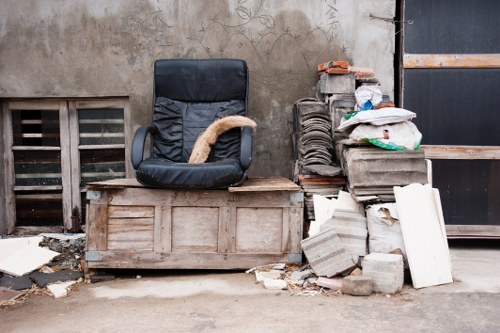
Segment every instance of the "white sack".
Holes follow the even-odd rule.
[[[339,125],[338,130],[344,132],[350,129],[351,127],[361,123],[376,125],[378,126],[381,125],[397,123],[410,120],[416,117],[416,113],[400,108],[392,107],[384,108],[373,110],[360,111],[354,116],[348,120],[342,119],[340,126]]]

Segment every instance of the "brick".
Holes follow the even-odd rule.
[[[371,278],[367,276],[351,276],[353,275],[343,278],[342,289],[341,288],[343,294],[357,296],[368,296],[372,293],[373,289],[373,282]]]
[[[315,235],[301,241],[302,248],[310,264],[316,275],[331,277],[349,269],[356,265],[351,256],[334,230],[330,228]]]
[[[343,284],[343,280],[340,278],[331,278],[319,277],[316,282],[317,285],[321,287],[327,288],[333,290],[339,290],[342,288]]]
[[[371,278],[373,282],[373,291],[389,294],[395,293],[401,290],[404,282],[404,268],[402,256],[395,254],[372,253],[364,257],[363,264],[363,275]]]

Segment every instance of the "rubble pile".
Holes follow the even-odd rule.
[[[452,282],[447,244],[438,191],[429,185],[430,162],[426,161],[424,152],[419,149],[422,135],[411,121],[417,115],[413,112],[395,107],[387,95],[383,95],[373,71],[364,68],[355,73],[348,63],[340,61],[331,61],[318,66],[319,78],[317,100],[297,101],[294,108],[295,141],[302,143],[297,148],[294,179],[303,189],[305,196],[305,213],[307,236],[301,243],[303,251],[315,276],[315,285],[333,289],[349,295],[369,295],[372,291],[389,294],[399,293],[403,285],[405,269],[410,270],[414,288]],[[314,151],[314,146],[307,147],[308,141],[301,138],[306,127],[315,127],[315,111],[323,124],[325,117],[325,108],[331,124],[331,137],[333,144],[327,156],[330,168],[336,168],[341,172],[328,174],[323,171],[325,164],[315,166],[315,159],[306,165],[301,158],[301,151]],[[420,227],[414,216],[420,214],[430,222],[415,233],[415,226]],[[421,259],[425,257],[436,264],[436,272],[430,272]],[[435,248],[431,252],[427,247],[426,238],[434,240]],[[410,198],[421,194],[421,201],[408,205]],[[414,250],[409,252],[404,244],[411,244]],[[303,120],[302,113],[307,114],[308,124]],[[406,194],[396,197],[396,189]],[[325,151],[324,146],[317,154]],[[445,277],[437,278],[431,274]]]
[[[84,255],[85,245],[85,234],[42,234],[34,237],[8,238],[0,240],[0,290],[5,297],[0,298],[0,306],[9,306],[24,302],[30,295],[40,293],[49,294],[56,298],[65,296],[74,285],[83,281],[83,275],[81,261]]]

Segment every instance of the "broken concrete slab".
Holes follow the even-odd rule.
[[[367,242],[368,234],[366,218],[357,212],[351,211],[345,211],[338,208],[334,211],[332,218],[327,221],[320,226],[320,230],[325,230],[329,228],[333,228],[343,243],[346,249],[351,255],[354,262],[357,262],[359,257],[365,256],[367,253]]]
[[[70,270],[62,270],[52,273],[46,273],[36,272],[29,275],[32,280],[36,283],[38,287],[42,288],[51,283],[57,282],[61,282],[77,280],[83,277],[83,272]]]
[[[311,223],[308,232],[308,236],[313,236],[319,233],[322,224],[332,217],[335,210],[337,206],[337,200],[333,198],[329,199],[325,197],[320,195],[314,194],[313,197],[314,211],[315,219]]]
[[[28,277],[30,276],[24,275],[26,276],[13,277],[7,276],[3,276],[0,280],[0,287],[8,288],[14,290],[21,290],[30,289],[32,286],[32,280]]]
[[[331,277],[349,269],[355,266],[356,264],[338,236],[334,229],[328,229],[314,236],[305,239],[301,241],[302,248],[310,264],[316,275]]]
[[[363,204],[361,204],[355,201],[355,200],[349,192],[343,191],[339,191],[337,201],[337,208],[344,211],[354,212],[359,214],[363,216],[365,215],[365,212]]]
[[[394,203],[385,203],[383,204],[376,204],[368,206],[366,210],[368,231],[369,231],[369,251],[372,253],[387,253],[397,248],[401,249],[405,261],[406,255],[399,217],[396,204]]]
[[[363,276],[370,277],[373,282],[373,291],[388,294],[393,294],[401,290],[404,282],[404,268],[402,256],[395,254],[371,253],[363,258]]]
[[[60,253],[37,246],[44,237],[27,237],[25,238],[18,238],[0,239],[0,271],[1,271],[13,276],[21,276],[31,272],[49,262]]]
[[[396,202],[400,219],[402,233],[414,288],[420,288],[453,282],[451,270],[451,263],[443,217],[439,191],[428,185],[413,184],[403,187],[394,187]]]
[[[47,288],[54,298],[58,298],[63,297],[67,295],[71,286],[77,282],[75,281],[66,281],[68,282],[63,282],[51,284],[47,285]]]
[[[279,270],[275,270],[263,271],[256,270],[255,273],[257,283],[258,282],[262,282],[266,279],[276,279],[280,278],[283,273],[283,272]]]
[[[313,274],[313,271],[309,269],[302,271],[296,271],[292,272],[290,276],[290,280],[294,283],[297,284],[298,281],[304,281],[308,278]]]
[[[275,290],[284,290],[288,288],[288,285],[286,281],[278,279],[264,279],[263,282],[264,286],[266,289]]]
[[[367,276],[354,276],[350,275],[352,276],[345,277],[342,282],[342,288],[341,290],[343,294],[351,295],[356,296],[368,296],[372,293],[373,289],[373,282],[371,278]]]
[[[343,279],[339,278],[330,278],[320,277],[316,280],[316,284],[321,287],[336,291],[341,289],[343,284]]]

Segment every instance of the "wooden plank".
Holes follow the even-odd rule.
[[[137,268],[150,269],[246,269],[261,265],[278,262],[286,262],[301,263],[300,255],[291,256],[288,254],[277,253],[269,254],[261,254],[249,253],[245,254],[235,253],[177,253],[173,252],[165,253],[161,253],[150,251],[138,251],[124,250],[122,251],[92,251],[91,256],[99,258],[95,261],[88,261],[89,268],[128,268],[133,269]]]
[[[76,109],[103,109],[107,108],[116,109],[123,109],[124,107],[124,99],[104,99],[100,100],[79,100],[75,102]]]
[[[172,211],[171,206],[155,206],[154,233],[154,251],[163,253],[166,252],[171,252],[172,248],[172,244],[171,240],[172,234]]]
[[[280,253],[282,248],[283,228],[283,208],[237,208],[237,214],[236,237],[236,252],[271,253]]]
[[[446,231],[448,239],[459,239],[472,238],[495,239],[500,239],[500,226],[486,225],[446,225]]]
[[[93,203],[87,206],[87,219],[86,223],[87,229],[87,250],[107,250],[107,223],[108,219],[107,215],[108,211],[108,207],[107,203]]]
[[[108,221],[108,228],[107,243],[108,250],[127,250],[131,249],[140,250],[153,250],[154,232],[154,221],[153,216],[149,218],[110,218]]]
[[[219,212],[219,218],[218,241],[218,248],[217,252],[222,253],[235,252],[236,250],[235,234],[236,230],[236,207],[231,207],[226,206],[224,207],[220,207]]]
[[[63,232],[63,227],[62,225],[60,226],[38,226],[34,227],[24,226],[19,226],[15,227],[13,233],[18,236],[33,235],[39,235],[42,233],[59,233]]]
[[[13,190],[17,192],[26,191],[44,191],[42,190],[49,191],[62,190],[64,186],[60,185],[56,185],[44,186],[40,185],[38,186],[15,186],[14,185]]]
[[[219,209],[215,207],[201,207],[190,206],[186,207],[172,207],[172,252],[217,252],[219,220]]]
[[[145,188],[145,186],[141,184],[134,178],[126,178],[122,179],[115,179],[97,182],[93,182],[87,183],[86,187],[90,189],[114,189],[130,187],[134,187]]]
[[[405,69],[420,68],[500,68],[500,54],[405,54],[403,58],[403,65]]]
[[[19,197],[25,200],[53,200],[57,199],[62,200],[62,194],[55,193],[35,194],[24,194],[20,193],[22,194],[16,194],[16,197]]]
[[[3,105],[3,125],[4,157],[4,170],[5,174],[4,183],[5,198],[6,220],[6,227],[8,235],[14,231],[16,219],[15,196],[14,190],[15,184],[14,154],[12,150],[13,144],[12,112],[7,107],[5,102]]]
[[[60,147],[50,146],[13,146],[12,149],[14,151],[60,151],[61,149]]]
[[[71,137],[70,133],[79,133],[71,131],[75,129],[70,128],[70,114],[71,110],[68,109],[68,105],[66,101],[59,101],[59,119],[60,135],[61,157],[61,171],[63,198],[63,218],[65,230],[71,230],[76,231],[80,226],[73,225],[75,220],[71,217],[74,215],[79,219],[76,219],[76,224],[81,218],[81,208],[79,192],[79,183],[80,179],[79,174],[79,168],[76,168],[72,166],[77,163],[79,167],[79,156],[75,155],[74,150],[71,145]],[[76,161],[72,159],[76,157]]]
[[[439,196],[436,198],[430,185],[412,184],[404,187],[395,186],[394,190],[402,232],[414,287],[419,288],[453,282],[451,271],[451,265],[444,227],[444,223],[441,216]]]
[[[108,205],[108,216],[111,220],[111,218],[151,218],[155,216],[155,207],[151,206],[118,206]]]
[[[112,149],[123,149],[125,148],[125,144],[110,144],[108,145],[79,145],[78,148],[80,150],[93,150]],[[128,156],[130,155],[125,155]]]
[[[132,119],[129,100],[123,100],[123,104],[124,126],[125,148],[125,155],[127,158],[125,160],[125,165],[126,177],[129,178],[133,177],[134,171],[131,161],[128,157],[131,156],[131,150],[134,133],[132,126]]]
[[[468,146],[446,145],[422,145],[421,148],[425,153],[425,157],[431,159],[461,159],[465,160],[486,159],[500,159],[500,147],[496,146]]]
[[[13,110],[47,110],[60,111],[60,100],[27,100],[21,101],[8,101],[8,109]]]
[[[299,186],[287,178],[283,177],[258,177],[246,180],[241,186],[228,188],[229,192],[255,192],[278,191],[300,191],[300,186]]]
[[[157,205],[168,204],[174,206],[218,207],[223,206],[250,207],[301,207],[304,202],[296,200],[290,200],[290,192],[283,191],[275,192],[257,192],[233,193],[222,190],[206,190],[208,191],[194,190],[189,191],[181,190],[153,189],[145,188],[125,188],[117,191],[113,192],[112,204],[117,205]]]
[[[303,209],[297,208],[284,208],[283,211],[282,253],[301,253],[300,243],[302,239],[303,235]]]

